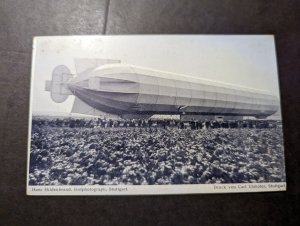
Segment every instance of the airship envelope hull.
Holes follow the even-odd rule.
[[[102,66],[93,70],[87,75],[75,78],[68,83],[68,87],[75,96],[98,110],[120,115],[129,114],[165,114],[218,115],[228,115],[247,116],[266,117],[273,114],[278,110],[279,102],[277,97],[265,91],[257,90],[228,84],[205,80],[193,77],[164,72],[130,65],[116,64]]]

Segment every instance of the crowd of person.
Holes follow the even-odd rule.
[[[246,121],[218,122],[218,125],[214,125],[215,121],[203,121],[197,127],[197,122],[161,121],[127,121],[72,119],[33,119],[31,141],[29,185],[120,185],[189,184],[224,183],[242,183],[277,182],[285,181],[285,175],[282,128],[274,121]]]
[[[144,120],[140,119],[124,120],[117,120],[96,118],[90,119],[79,118],[77,119],[68,118],[58,119],[52,119],[42,118],[44,119],[35,118],[32,123],[33,126],[40,126],[61,127],[80,128],[78,127],[89,128],[128,128],[137,127],[141,128],[160,127],[164,128],[174,127],[182,129],[188,129],[186,128],[195,129],[224,128],[275,128],[281,125],[278,121],[270,120],[230,120],[226,121],[220,120],[194,120],[190,121],[170,120],[158,120],[148,119]]]

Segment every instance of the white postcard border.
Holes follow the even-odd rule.
[[[161,195],[191,194],[223,193],[238,193],[267,192],[286,191],[286,182],[279,182],[277,183],[244,183],[222,184],[214,184],[180,185],[85,185],[79,186],[75,185],[51,186],[27,186],[27,195],[40,196],[69,196],[92,195]]]

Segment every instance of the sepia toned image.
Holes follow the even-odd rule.
[[[32,70],[30,127],[29,132],[27,194],[32,195],[116,195],[209,193],[277,191],[286,189],[286,184],[282,124],[274,38],[270,35],[147,35],[139,36],[80,36],[58,37],[38,37],[34,38]]]

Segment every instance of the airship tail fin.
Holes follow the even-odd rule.
[[[73,77],[73,76],[70,71],[66,66],[62,65],[55,67],[52,73],[52,80],[50,81],[46,81],[46,85],[45,90],[50,92],[52,100],[57,103],[61,103],[65,101],[68,97],[68,96],[72,94],[68,87],[68,83]]]

